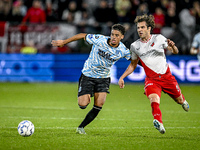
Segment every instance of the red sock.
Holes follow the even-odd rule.
[[[154,117],[154,119],[157,119],[160,123],[164,123],[162,121],[162,116],[161,111],[159,107],[159,103],[155,102],[152,102],[151,104],[152,110],[152,114]]]

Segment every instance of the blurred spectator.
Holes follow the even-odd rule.
[[[64,10],[62,17],[62,20],[67,23],[71,23],[74,24],[80,20],[82,16],[80,15],[82,15],[80,10],[77,10],[77,3],[75,1],[71,1],[69,4],[68,8]]]
[[[139,37],[137,33],[137,29],[136,25],[128,26],[130,28],[125,27],[128,25],[124,24],[125,28],[126,28],[126,32],[123,40],[122,41],[125,45],[126,47],[130,48],[130,44],[131,45],[133,41],[137,40]]]
[[[164,12],[166,12],[169,4],[169,0],[161,0],[161,8],[162,8]]]
[[[200,30],[200,1],[198,0],[126,0],[64,0],[0,0],[0,21],[8,21],[12,26],[16,21],[17,25],[21,21],[23,24],[28,23],[36,23],[55,22],[59,21],[62,25],[67,27],[65,29],[74,31],[78,29],[82,32],[97,33],[101,32],[102,34],[109,35],[110,33],[110,27],[114,23],[123,22],[129,29],[125,38],[126,44],[138,38],[136,33],[135,35],[135,27],[130,25],[132,25],[136,15],[150,14],[154,14],[156,25],[156,27],[153,32],[162,34],[169,38],[173,39],[177,46],[180,50],[180,54],[188,54],[191,46],[192,38],[195,32]],[[22,33],[26,31],[27,27],[23,25],[21,29]],[[71,50],[65,50],[68,52],[76,50],[75,43]],[[71,25],[66,25],[66,23],[71,23]],[[21,49],[17,49],[18,54]],[[40,50],[37,46],[38,52],[40,52]],[[63,25],[60,21],[64,22]]]
[[[28,9],[26,16],[25,15],[22,21],[22,24],[25,24],[26,22],[33,23],[45,23],[46,21],[46,16],[44,11],[41,6],[42,6],[41,3],[41,1],[39,0],[34,0],[31,8]]]
[[[112,24],[118,22],[118,21],[117,18],[116,20],[117,16],[116,12],[114,8],[109,8],[108,6],[108,2],[105,0],[100,0],[100,4],[99,5],[94,11],[94,16],[99,23],[104,23],[111,22]]]
[[[33,0],[23,0],[24,5],[28,8],[26,9],[28,9],[32,7]]]
[[[22,47],[20,50],[21,53],[26,54],[36,54],[37,52],[37,50],[34,44],[34,41],[30,40],[31,41],[27,41],[29,42],[25,45],[27,46]]]
[[[97,22],[96,24],[95,18],[91,15],[90,14],[87,10],[83,10],[82,12],[82,16],[79,21],[78,19],[75,23],[75,25],[77,25],[79,29],[80,32],[87,33],[94,33],[95,31],[94,32]]]
[[[110,15],[109,20],[113,23],[111,24],[118,23],[119,22],[117,13],[115,8],[114,7],[114,2],[111,2],[111,0],[110,1],[108,4],[108,8]],[[108,0],[108,1],[109,1],[110,0]],[[110,36],[110,33],[109,34]]]
[[[130,23],[133,23],[136,16],[136,12],[140,4],[140,1],[138,0],[130,0],[131,4],[131,8],[129,13]]]
[[[9,14],[11,10],[12,4],[12,0],[0,0],[0,21],[9,21],[10,20],[9,15]]]
[[[45,9],[46,19],[47,22],[51,22],[58,21],[59,20],[58,15],[58,13],[56,9],[52,7],[54,6],[53,5],[51,1],[46,1],[46,5]]]
[[[160,0],[148,0],[147,2],[149,7],[147,8],[149,8],[149,12],[150,14],[154,14],[157,7],[161,7],[160,8],[162,7]]]
[[[97,0],[83,0],[82,5],[87,5],[83,8],[88,8],[86,9],[90,12],[88,13],[93,13],[96,8],[98,7],[99,3],[99,1]]]
[[[194,14],[195,16],[195,12],[194,8],[190,8],[188,11],[188,9],[184,9],[179,13],[179,17],[180,21],[179,28],[183,36],[182,38],[185,38],[186,42],[182,43],[182,53],[185,54],[189,54],[189,51],[188,51],[190,47],[190,45],[192,41],[192,36],[194,35],[195,27],[196,20]]]
[[[148,4],[146,3],[141,3],[138,8],[136,14],[138,16],[142,15],[147,14],[149,13],[148,6]]]
[[[174,0],[170,0],[168,3],[167,9],[172,8],[176,10],[177,12],[176,7],[177,9],[176,2]]]
[[[173,8],[168,8],[167,13],[165,17],[165,26],[170,27],[174,29],[176,29],[176,28],[180,21],[179,22],[179,18],[176,14],[176,10]]]
[[[200,65],[200,32],[199,32],[196,34],[195,35],[193,39],[190,51],[191,54],[196,55],[197,55],[197,56],[199,63],[199,67]]]
[[[0,53],[5,53],[6,51],[8,39],[7,36],[8,38],[8,24],[9,26],[8,22],[2,21],[0,21]]]
[[[25,15],[26,15],[27,11],[27,7],[24,5],[22,0],[16,0],[13,4],[13,6],[10,14],[11,18],[10,16],[10,21],[15,21],[13,22],[21,23],[22,20]]]
[[[167,14],[165,16],[165,25],[161,30],[161,32],[165,37],[170,38],[174,35],[173,34],[175,31],[177,27],[177,26],[179,23],[180,22],[179,19],[178,15],[176,13],[176,4],[172,5],[170,5],[167,10]],[[173,3],[175,3],[174,0]]]
[[[196,1],[193,2],[193,7],[195,11],[196,23],[196,30],[200,30],[200,2],[196,0]]]
[[[153,33],[156,34],[160,34],[161,33],[161,29],[165,24],[165,15],[163,14],[163,10],[159,7],[157,7],[154,14],[153,14],[155,22],[155,28],[153,29]]]
[[[112,6],[108,7],[108,2],[105,0],[100,0],[99,5],[94,11],[94,16],[96,20],[99,24],[100,32],[105,35],[109,35],[110,33],[110,28],[113,24],[118,22],[118,18],[117,14],[115,10]]]
[[[176,0],[177,6],[176,5],[178,14],[184,9],[190,9],[192,6],[192,1],[194,0]]]
[[[63,11],[67,8],[65,7],[68,7],[69,3],[69,0],[55,0],[53,1],[57,1],[57,7],[58,5],[57,12],[58,10],[58,15],[59,19],[58,17],[59,21],[63,21],[62,20]]]
[[[125,22],[129,22],[130,21],[128,16],[128,12],[129,12],[131,8],[131,4],[130,0],[116,0],[115,5],[115,9],[117,13],[119,22],[121,23]]]

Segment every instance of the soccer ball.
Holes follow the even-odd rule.
[[[30,136],[34,133],[34,126],[32,122],[27,120],[23,120],[25,121],[20,122],[18,126],[18,132],[21,136],[25,137]]]

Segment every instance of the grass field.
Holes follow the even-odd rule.
[[[110,90],[111,94],[107,95],[107,100],[102,110],[96,119],[84,129],[88,135],[79,135],[74,132],[87,113],[92,107],[93,103],[90,104],[87,109],[83,110],[79,109],[77,102],[77,83],[0,83],[0,149],[5,150],[54,150],[114,150],[196,150],[200,149],[200,85],[180,85],[182,92],[190,105],[190,111],[186,112],[167,95],[162,93],[160,108],[162,112],[164,125],[166,130],[166,134],[162,135],[154,128],[152,123],[153,119],[149,102],[143,92],[143,84],[130,84],[125,86],[125,89],[119,89],[117,85],[111,85]],[[21,137],[17,131],[17,125],[23,120],[31,120],[35,126],[35,131],[33,135],[29,137]]]

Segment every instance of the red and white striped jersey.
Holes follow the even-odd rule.
[[[149,40],[144,42],[140,39],[132,43],[130,47],[132,61],[138,58],[141,62],[147,76],[151,77],[150,76],[158,74],[165,74],[168,68],[168,65],[166,61],[165,50],[165,49],[168,45],[167,40],[163,35],[159,34],[152,34]]]

